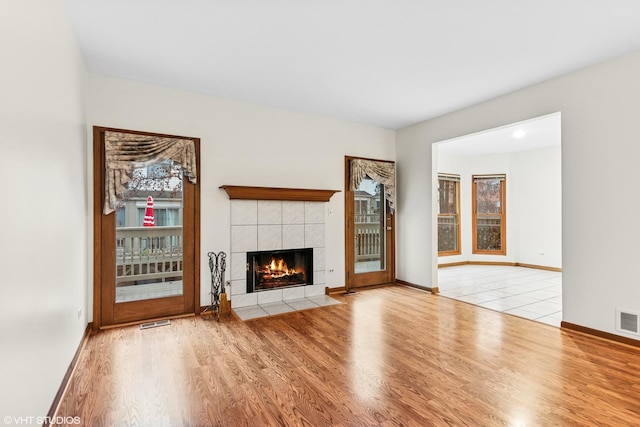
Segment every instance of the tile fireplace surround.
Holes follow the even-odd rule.
[[[234,199],[229,192],[231,213],[230,218],[231,248],[230,263],[231,299],[232,308],[236,308],[323,295],[326,287],[325,274],[325,201],[285,200],[256,200],[244,198]],[[313,285],[309,285],[247,293],[246,288],[246,272],[247,252],[268,250],[295,249],[313,248]]]

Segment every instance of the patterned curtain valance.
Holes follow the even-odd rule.
[[[352,159],[350,162],[350,191],[356,191],[364,178],[368,177],[384,185],[387,198],[391,212],[395,207],[396,192],[395,163],[361,159]]]
[[[106,167],[105,188],[105,198],[103,212],[106,215],[116,210],[127,184],[131,180],[134,169],[148,166],[171,159],[180,164],[188,180],[195,184],[197,180],[195,145],[193,140],[138,134],[106,131],[105,136],[105,163]]]

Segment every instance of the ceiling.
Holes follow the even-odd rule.
[[[561,145],[561,112],[540,117],[456,138],[438,143],[438,153],[455,155],[478,156],[476,155],[507,153],[527,151]]]
[[[90,72],[113,76],[232,99],[338,118],[396,130],[560,75],[640,49],[640,0],[625,0],[263,0],[64,0],[72,26]]]

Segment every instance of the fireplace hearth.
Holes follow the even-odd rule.
[[[313,285],[313,248],[299,249],[247,252],[247,293],[284,288]]]

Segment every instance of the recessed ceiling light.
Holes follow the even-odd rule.
[[[514,132],[512,136],[515,138],[521,138],[525,136],[526,132],[522,130],[518,130]]]

